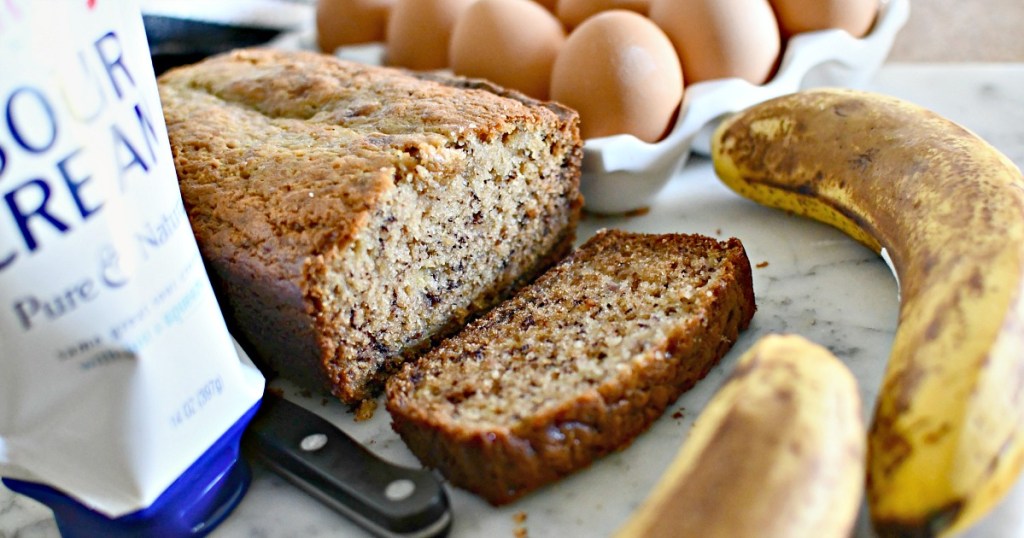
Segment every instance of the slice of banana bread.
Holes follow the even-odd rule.
[[[439,469],[453,484],[471,491],[496,504],[507,503],[532,490],[586,466],[599,457],[624,446],[647,428],[679,395],[700,380],[732,346],[740,331],[748,326],[755,310],[749,261],[739,239],[722,242],[698,235],[646,235],[604,230],[519,293],[414,362],[388,381],[386,394],[393,427],[423,464]]]
[[[480,81],[423,75],[346,62],[323,54],[252,49],[234,52],[166,73],[158,80],[171,144],[188,216],[230,323],[250,345],[259,364],[308,387],[327,389],[352,404],[375,393],[390,370],[539,274],[570,251],[582,202],[578,189],[581,146],[576,113],[559,105],[539,102]]]

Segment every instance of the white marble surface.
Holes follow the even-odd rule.
[[[551,536],[608,536],[623,522],[651,488],[680,445],[698,412],[732,367],[739,354],[766,332],[795,331],[827,346],[848,364],[859,380],[869,417],[890,345],[898,309],[895,281],[881,259],[835,230],[742,200],[717,182],[706,159],[694,157],[668,185],[648,214],[631,218],[585,219],[579,232],[582,239],[603,226],[650,232],[694,232],[720,237],[736,236],[744,242],[753,265],[758,311],[751,326],[724,361],[707,379],[669,408],[667,414],[629,448],[606,458],[592,467],[499,510],[462,491],[449,489],[454,514],[453,537],[510,537],[523,530],[532,538]],[[1024,167],[1024,64],[960,65],[888,64],[880,71],[870,88],[919,103],[968,126]],[[236,512],[212,534],[216,537],[365,536],[357,527],[263,468],[256,466],[254,484]],[[373,450],[398,463],[413,465],[415,460],[389,428],[387,414],[381,409],[370,422],[357,423],[341,405],[319,399],[302,401],[322,413]],[[47,508],[0,487],[0,538],[57,536],[57,532]],[[979,527],[966,534],[972,538],[1024,537],[1024,482],[1009,501]],[[856,537],[873,536],[866,522],[857,527]]]

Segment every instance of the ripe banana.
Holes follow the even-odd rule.
[[[845,538],[850,535],[864,492],[865,429],[857,384],[848,368],[825,349],[796,335],[766,335],[744,354],[730,377],[702,411],[688,437],[656,488],[615,538],[699,537],[704,538]]]
[[[987,513],[1017,480],[1024,462],[1024,180],[1019,169],[996,149],[959,125],[912,104],[873,93],[828,89],[804,91],[757,105],[721,123],[712,140],[714,168],[723,182],[745,197],[834,225],[865,245],[889,258],[901,289],[899,321],[868,438],[868,502],[876,530],[884,536],[932,536],[966,528]]]

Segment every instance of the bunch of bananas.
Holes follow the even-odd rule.
[[[938,536],[966,529],[987,514],[1016,482],[1024,465],[1024,179],[1019,169],[1005,156],[970,131],[921,107],[890,97],[854,90],[812,89],[761,103],[726,120],[716,131],[712,145],[713,165],[722,182],[746,198],[835,226],[890,261],[901,290],[899,320],[875,412],[867,433],[867,501],[874,527],[881,536]]]

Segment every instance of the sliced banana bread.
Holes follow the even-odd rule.
[[[741,330],[747,327],[755,311],[750,265],[740,240],[720,241],[697,235],[648,235],[603,230],[528,287],[409,365],[387,383],[387,404],[393,427],[424,465],[439,469],[453,484],[478,494],[494,504],[505,504],[538,487],[587,466],[597,458],[626,445],[652,423],[683,392],[699,381],[730,348]]]
[[[555,104],[539,102],[479,81],[409,73],[347,62],[323,54],[253,49],[234,52],[165,73],[159,80],[164,112],[185,205],[201,251],[230,322],[250,346],[261,365],[310,388],[329,390],[346,402],[354,403],[380,390],[384,377],[401,363],[537,275],[571,250],[582,201],[578,190],[581,149],[576,112]]]

